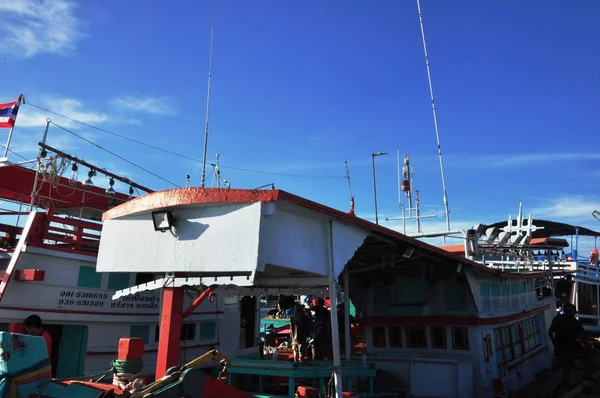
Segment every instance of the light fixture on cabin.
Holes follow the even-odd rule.
[[[72,166],[72,171],[71,176],[69,180],[70,184],[73,185],[77,182],[77,178],[78,166],[75,162]]]
[[[106,193],[110,195],[114,195],[116,192],[113,187],[115,183],[113,178],[111,177],[109,180],[109,187],[106,191]]]
[[[92,186],[94,185],[92,179],[96,174],[95,170],[91,169],[90,170],[88,173],[88,178],[84,183],[84,185],[88,186]]]
[[[175,225],[176,220],[172,213],[167,209],[161,210],[152,212],[152,215],[154,226],[155,231],[165,232],[172,229]]]
[[[413,247],[408,247],[404,252],[402,256],[407,259],[410,259],[412,256],[415,250],[415,248]]]

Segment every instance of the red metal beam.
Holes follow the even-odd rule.
[[[170,367],[177,366],[179,362],[180,342],[181,332],[183,324],[183,305],[184,291],[182,287],[173,288],[169,287],[163,289],[162,308],[162,315],[160,321],[159,343],[155,379],[157,380],[164,376]]]
[[[205,299],[211,295],[213,291],[216,287],[216,285],[211,285],[204,290],[183,313],[183,319],[187,318]]]

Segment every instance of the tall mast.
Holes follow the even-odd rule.
[[[206,113],[205,126],[204,143],[203,158],[202,169],[201,184],[201,188],[205,188],[206,166],[207,153],[207,149],[209,129],[209,119],[210,99],[212,72],[213,48],[214,37],[215,15],[215,8],[213,3],[212,14],[211,32],[209,61],[208,84],[207,92]]]
[[[443,162],[437,118],[432,82],[425,37],[423,21],[420,4],[420,0],[417,0],[417,4],[423,45],[430,93],[432,108],[434,124],[436,136],[441,174],[442,182],[444,206],[445,206],[445,213],[447,228],[450,232],[450,227],[449,208]]]

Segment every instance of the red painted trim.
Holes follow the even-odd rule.
[[[206,348],[220,345],[220,342],[213,342],[215,343],[210,343],[187,345],[181,345],[179,350],[187,350],[201,348]],[[110,355],[114,356],[119,353],[116,351],[86,351],[86,356],[95,356]],[[159,348],[153,348],[145,349],[144,353],[158,352]]]
[[[158,317],[160,313],[129,313],[131,312],[123,313],[115,312],[87,311],[73,310],[55,309],[37,308],[25,307],[3,306],[0,305],[0,310],[9,310],[27,312],[57,313],[64,314],[70,314],[108,316],[147,316]]]
[[[531,317],[544,311],[550,308],[549,304],[528,311],[500,317],[481,318],[470,316],[406,316],[384,317],[372,317],[362,318],[361,321],[368,325],[374,326],[385,325],[397,325],[420,326],[455,325],[475,326],[476,325],[493,325],[500,324]]]
[[[162,306],[162,313],[160,321],[160,327],[158,351],[155,378],[157,380],[164,376],[169,368],[178,365],[179,360],[180,340],[180,336],[183,324],[183,306],[184,290],[180,287],[176,288],[168,287],[163,289]]]
[[[324,214],[351,224],[359,226],[411,245],[420,250],[449,261],[457,261],[492,275],[509,279],[526,279],[549,275],[546,271],[526,274],[522,273],[504,273],[448,252],[440,248],[407,236],[395,231],[349,214],[289,193],[281,190],[259,190],[225,189],[182,188],[155,192],[133,199],[105,212],[101,220],[105,221],[143,212],[149,212],[157,209],[197,204],[234,203],[275,202],[284,200],[320,213]]]

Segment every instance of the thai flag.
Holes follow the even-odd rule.
[[[14,127],[18,111],[22,98],[20,95],[17,101],[8,103],[0,104],[0,128],[12,128]]]

